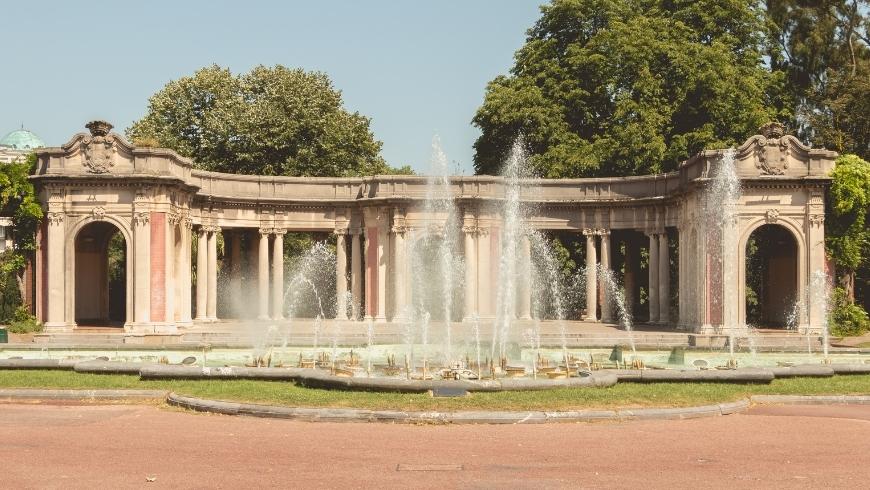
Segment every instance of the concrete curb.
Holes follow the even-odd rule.
[[[170,393],[166,400],[168,404],[197,411],[233,415],[244,415],[260,417],[289,419],[316,422],[381,422],[427,424],[532,424],[566,422],[620,421],[639,420],[674,420],[718,416],[742,412],[751,406],[748,399],[727,403],[693,407],[669,408],[651,408],[627,410],[587,410],[554,412],[540,411],[468,411],[446,412],[414,412],[344,408],[297,408],[202,399]]]
[[[754,404],[785,404],[808,405],[839,404],[840,405],[870,405],[870,395],[755,395],[750,397],[750,401]]]
[[[163,400],[168,396],[169,392],[164,390],[120,390],[102,389],[90,390],[68,389],[0,389],[0,400],[5,401],[36,400],[144,400],[148,399]]]

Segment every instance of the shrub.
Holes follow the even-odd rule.
[[[21,305],[16,309],[8,329],[9,332],[18,334],[39,332],[43,330],[43,325],[38,321],[36,317],[30,314],[26,305]]]
[[[849,302],[847,299],[845,290],[841,288],[836,288],[833,293],[829,318],[829,322],[831,333],[836,336],[858,336],[870,330],[870,319],[867,312],[859,305]]]

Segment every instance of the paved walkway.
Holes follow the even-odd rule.
[[[523,426],[424,426],[312,423],[190,413],[144,405],[42,405],[0,404],[0,481],[5,488],[324,488],[684,488],[865,488],[870,477],[867,452],[870,435],[870,406],[762,406],[741,415],[696,420]]]

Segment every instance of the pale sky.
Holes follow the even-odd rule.
[[[191,74],[198,68],[216,63],[239,73],[259,64],[278,64],[326,72],[343,95],[346,107],[370,117],[375,137],[384,143],[382,154],[391,166],[410,165],[421,173],[428,169],[432,136],[438,134],[449,159],[456,162],[460,173],[472,174],[473,143],[479,133],[470,121],[483,99],[486,83],[512,66],[514,52],[524,44],[525,32],[539,16],[539,0],[344,1],[223,1],[102,1],[74,2],[27,0],[0,0],[3,18],[0,51],[0,136],[24,124],[53,147],[64,143],[90,119],[106,119],[120,132],[145,113],[148,97],[172,79]]]

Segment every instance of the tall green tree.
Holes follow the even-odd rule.
[[[829,195],[828,218],[826,222],[826,245],[838,269],[840,282],[850,302],[855,301],[855,273],[870,262],[870,203],[870,163],[854,155],[844,155],[837,159]],[[868,298],[860,298],[865,304]]]
[[[818,146],[823,146],[844,153],[854,153],[866,159],[870,157],[870,15],[870,0],[765,0],[767,27],[767,53],[771,70],[786,77],[786,96],[793,109],[795,117],[792,123],[800,136]]]
[[[34,187],[28,178],[35,166],[36,158],[34,154],[30,154],[25,161],[7,164],[0,164],[0,216],[12,216],[13,247],[0,254],[0,285],[2,301],[16,292],[16,303],[26,297],[24,276],[27,257],[36,249],[35,234],[43,215],[42,209],[35,192]],[[17,291],[5,290],[5,285],[12,283],[13,278]],[[9,320],[12,318],[0,318],[0,320]]]
[[[485,99],[472,121],[483,132],[475,144],[475,170],[482,175],[496,173],[515,139],[522,134],[537,174],[549,177],[628,175],[674,170],[678,162],[706,147],[731,145],[741,142],[766,121],[791,116],[782,95],[783,74],[769,72],[763,64],[764,28],[763,12],[754,3],[736,0],[554,0],[541,8],[542,16],[528,32],[525,45],[516,53],[511,75],[498,77],[487,85]]]
[[[127,134],[135,143],[168,147],[193,160],[204,169],[232,173],[295,176],[350,176],[392,172],[380,155],[381,144],[370,131],[368,118],[344,108],[341,96],[324,73],[292,69],[279,65],[272,67],[258,66],[247,73],[234,76],[229,69],[215,65],[198,70],[191,76],[172,81],[150,98],[147,114],[128,129]]]

